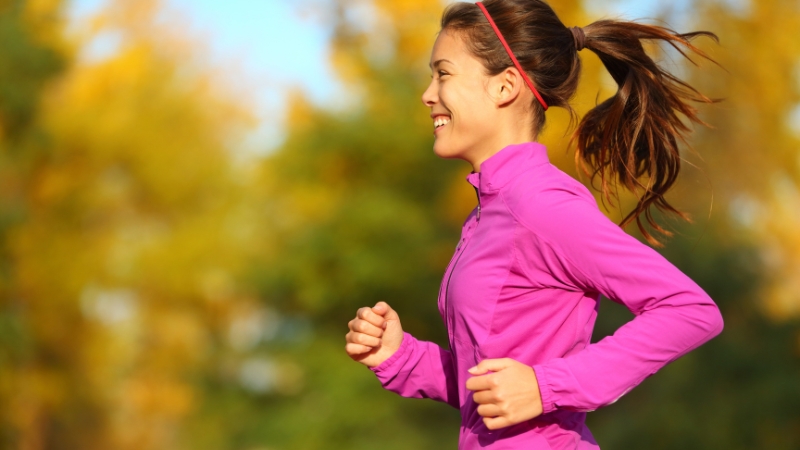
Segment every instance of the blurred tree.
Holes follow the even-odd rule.
[[[27,185],[37,166],[48,157],[47,151],[39,146],[46,136],[40,126],[35,123],[41,96],[46,85],[64,70],[64,60],[54,42],[47,39],[57,27],[59,1],[33,11],[24,1],[4,0],[0,2],[0,100],[0,443],[3,448],[41,448],[44,442],[34,430],[40,417],[24,404],[19,410],[11,407],[13,397],[20,398],[18,380],[22,374],[33,377],[30,363],[36,353],[35,337],[28,325],[29,318],[25,302],[15,295],[15,254],[10,248],[9,231],[25,223],[28,218]]]
[[[2,111],[4,165],[3,205],[2,368],[0,388],[3,448],[30,449],[171,449],[181,446],[186,418],[203,398],[197,386],[204,375],[218,376],[217,348],[225,349],[229,313],[247,302],[236,288],[235,277],[255,230],[248,227],[242,174],[233,171],[231,152],[254,122],[243,92],[231,95],[192,56],[179,34],[155,19],[160,4],[152,1],[115,1],[97,20],[86,39],[103,39],[114,33],[120,39],[112,56],[101,60],[83,58],[77,50],[88,41],[68,42],[62,29],[59,51],[37,40],[50,35],[35,27],[60,24],[58,20],[35,20],[38,16],[61,17],[59,2],[14,2],[2,10],[0,33],[4,33],[0,99]]]
[[[692,70],[693,76],[709,90],[713,89],[728,97],[725,105],[709,110],[708,119],[718,129],[701,131],[696,139],[708,166],[714,169],[712,179],[717,198],[722,197],[722,212],[733,219],[731,225],[751,234],[760,247],[760,261],[765,265],[767,281],[759,291],[760,307],[773,319],[800,318],[800,234],[796,231],[800,225],[800,126],[797,121],[800,101],[800,41],[785,30],[800,29],[800,6],[796,1],[786,0],[745,3],[737,9],[726,3],[708,0],[697,0],[696,8],[703,13],[695,17],[696,26],[716,29],[723,37],[725,45],[719,49],[720,61],[731,73],[720,76],[703,76]]]

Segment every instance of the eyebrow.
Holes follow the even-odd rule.
[[[431,65],[429,63],[429,66],[431,69],[440,65],[440,63],[445,62],[452,64],[453,64],[452,62],[446,59],[440,59],[436,61]]]

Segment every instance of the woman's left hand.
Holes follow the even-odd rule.
[[[477,412],[483,417],[483,421],[488,429],[493,430],[517,424],[536,417],[542,414],[543,409],[538,382],[535,373],[531,367],[509,358],[484,360],[474,367],[468,370],[470,374],[476,375],[466,381],[466,389],[473,391],[473,399],[478,405]]]

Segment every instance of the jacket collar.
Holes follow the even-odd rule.
[[[470,173],[467,177],[467,181],[479,190],[481,194],[496,192],[521,173],[533,167],[549,162],[546,146],[538,142],[527,142],[519,144],[513,144],[505,147],[483,162],[478,173]]]

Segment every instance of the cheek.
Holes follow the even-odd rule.
[[[486,89],[483,83],[473,82],[464,85],[460,92],[460,102],[473,118],[479,118],[486,115],[490,103]]]
[[[472,134],[491,125],[492,119],[486,104],[474,93],[469,93],[461,98],[458,104],[457,127],[463,130],[469,131]]]

